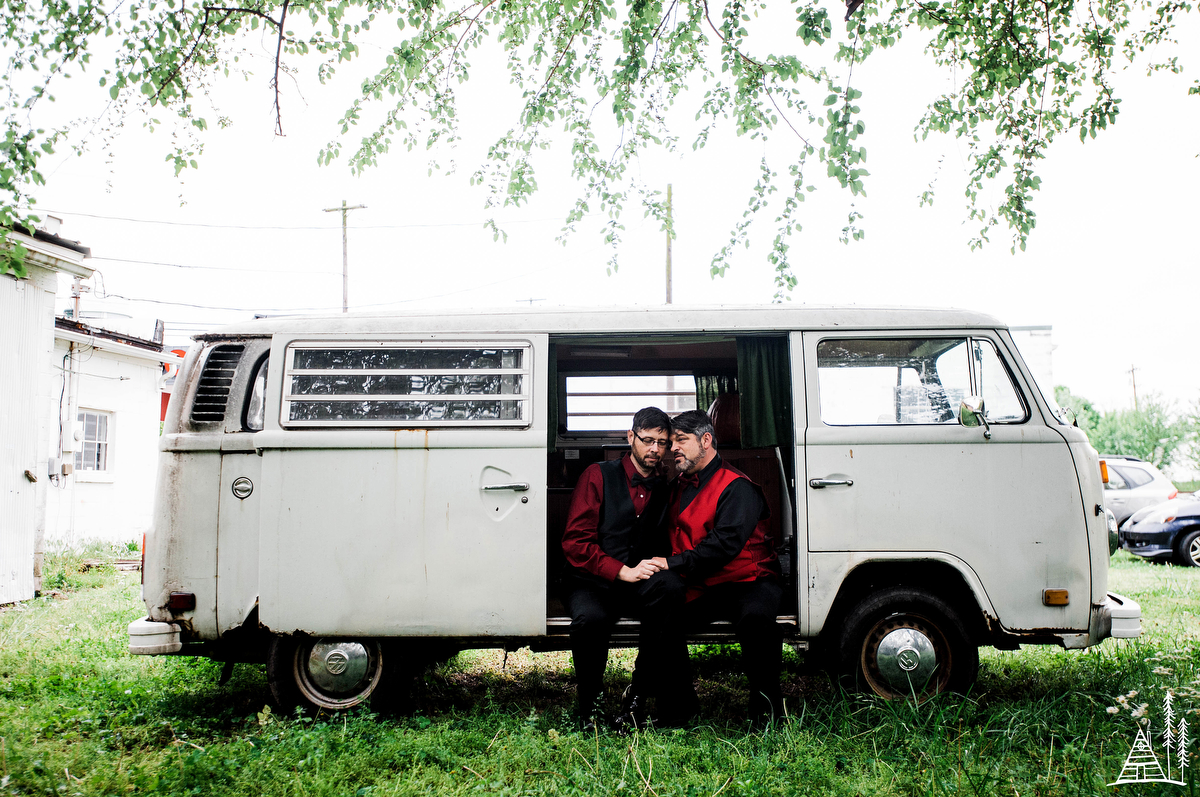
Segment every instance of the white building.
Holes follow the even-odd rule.
[[[27,273],[21,278],[10,272],[0,276],[0,488],[0,604],[32,598],[39,585],[47,490],[49,484],[48,455],[51,425],[56,421],[51,412],[52,392],[57,382],[50,367],[55,344],[54,308],[59,273],[86,278],[94,271],[82,263],[91,254],[87,248],[58,237],[56,228],[31,234],[9,231],[9,245],[19,244],[27,250],[25,261]]]
[[[150,523],[155,477],[163,391],[169,369],[182,361],[157,343],[59,317],[56,321],[54,357],[51,366],[55,379],[49,416],[62,421],[52,431],[48,449],[50,459],[60,458],[59,473],[50,477],[46,500],[45,543],[72,546],[94,539],[117,543],[141,540]]]

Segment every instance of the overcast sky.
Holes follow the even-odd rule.
[[[301,73],[283,94],[285,137],[274,136],[266,56],[252,79],[220,82],[214,96],[234,125],[209,131],[200,169],[175,179],[168,163],[169,129],[150,134],[131,116],[107,156],[95,132],[85,157],[59,155],[43,163],[48,185],[37,193],[40,208],[65,218],[62,234],[90,246],[106,292],[126,299],[84,297],[83,308],[132,314],[148,336],[157,317],[167,321],[169,342],[259,312],[341,308],[340,214],[322,212],[344,200],[368,207],[350,214],[350,309],[412,310],[421,308],[655,304],[663,302],[664,234],[631,206],[617,274],[605,275],[610,252],[598,234],[602,217],[587,218],[565,248],[555,241],[577,188],[569,176],[566,148],[559,147],[538,162],[540,192],[528,205],[494,214],[508,233],[507,243],[496,243],[482,226],[486,193],[467,184],[490,142],[516,119],[515,95],[500,70],[478,55],[472,81],[461,90],[464,142],[438,156],[459,166],[454,176],[427,176],[427,153],[396,150],[363,177],[353,177],[343,161],[318,168],[317,150],[336,134],[335,120],[353,95],[362,67],[347,68],[332,86],[321,87]],[[914,144],[912,131],[927,101],[951,86],[955,76],[935,71],[920,58],[916,41],[855,67],[854,79],[867,127],[868,198],[855,200],[822,178],[801,212],[805,232],[792,238],[796,304],[956,306],[991,313],[1009,325],[1053,325],[1055,381],[1111,410],[1132,405],[1131,366],[1140,396],[1157,392],[1181,409],[1200,397],[1200,374],[1193,351],[1198,315],[1192,303],[1200,283],[1195,235],[1200,179],[1200,98],[1185,96],[1190,78],[1129,70],[1118,77],[1123,109],[1116,126],[1094,141],[1060,140],[1052,149],[1034,205],[1039,220],[1025,253],[1009,254],[1009,231],[997,228],[990,247],[973,253],[966,246],[979,225],[964,220],[965,145],[945,136]],[[774,289],[765,253],[771,238],[771,208],[757,223],[755,245],[737,254],[725,278],[710,278],[709,263],[741,216],[764,153],[777,157],[780,170],[799,142],[780,132],[770,145],[725,133],[693,153],[685,124],[677,153],[651,152],[639,165],[638,180],[663,188],[672,183],[678,239],[673,243],[676,304],[769,303]],[[89,73],[60,88],[55,114],[102,114],[108,98]],[[866,240],[844,245],[837,240],[853,200]],[[936,178],[935,206],[919,209],[917,196]],[[381,46],[364,46],[364,66],[384,57]]]

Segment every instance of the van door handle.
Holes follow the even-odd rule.
[[[480,488],[484,491],[507,491],[524,492],[530,489],[530,483],[515,482],[513,483],[501,483],[484,485]]]
[[[816,489],[822,489],[829,486],[853,486],[854,483],[852,479],[820,479],[814,478],[809,481],[809,487]]]

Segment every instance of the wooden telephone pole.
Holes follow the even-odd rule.
[[[344,199],[339,207],[324,209],[324,212],[341,212],[342,223],[343,263],[343,298],[342,309],[343,313],[348,312],[348,256],[347,233],[347,215],[349,211],[360,209],[366,209],[365,205],[357,205],[348,207]]]
[[[667,190],[666,210],[667,220],[666,243],[666,268],[665,272],[666,282],[666,304],[672,304],[672,189],[672,185],[668,183]]]

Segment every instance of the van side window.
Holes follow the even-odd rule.
[[[985,402],[985,413],[988,421],[992,423],[1005,423],[1022,422],[1027,419],[1026,408],[1014,386],[1010,375],[1000,358],[993,342],[986,339],[971,338],[971,345],[973,353],[977,387],[976,394],[982,396]]]
[[[1026,409],[992,343],[986,339],[951,338],[867,338],[822,340],[818,345],[818,383],[821,419],[827,425],[928,425],[957,423],[957,409],[962,399],[982,391],[989,422],[1023,422],[1027,417]]]
[[[483,346],[459,343],[398,345],[393,342],[331,344],[292,343],[287,349],[281,423],[288,427],[334,426],[415,427],[496,425],[527,426],[532,420],[529,397],[531,349],[528,343]]]

